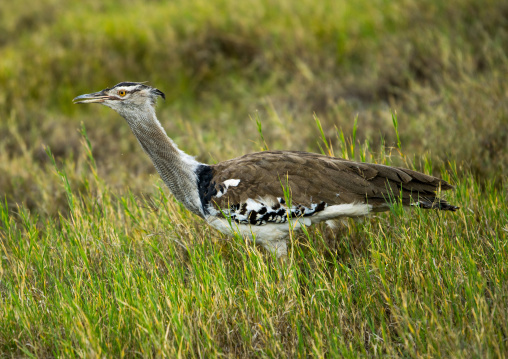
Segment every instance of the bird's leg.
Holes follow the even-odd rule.
[[[282,288],[286,286],[288,275],[291,271],[288,270],[290,266],[290,261],[287,254],[287,247],[286,238],[283,239],[269,242],[263,244],[263,247],[271,253],[275,254],[277,259],[278,264],[277,266],[279,270],[277,271],[278,279],[278,286]]]
[[[262,243],[262,246],[271,253],[275,254],[277,259],[282,260],[284,256],[286,259],[287,257],[287,248],[286,239],[281,239],[283,240],[273,241]]]

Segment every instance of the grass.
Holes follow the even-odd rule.
[[[64,3],[60,0],[47,0],[36,3],[4,2],[0,5],[0,252],[0,357],[217,357],[310,357],[507,357],[508,287],[507,133],[508,7],[505,1],[456,0],[448,1],[354,1],[240,1],[108,2]],[[405,166],[443,177],[457,186],[446,198],[462,208],[453,214],[393,207],[391,212],[366,219],[363,223],[346,222],[336,233],[318,225],[290,238],[290,264],[282,265],[241,238],[224,238],[184,209],[163,186],[123,120],[107,108],[72,106],[71,98],[126,80],[146,80],[166,93],[168,101],[158,107],[160,121],[180,147],[204,162],[216,162],[249,152],[267,149],[309,150],[363,161]]]
[[[58,216],[41,218],[20,206],[10,210],[5,203],[0,206],[2,248],[0,347],[6,356],[16,353],[29,356],[97,357],[108,356],[319,356],[503,356],[507,353],[506,331],[508,286],[508,232],[507,187],[495,189],[490,183],[483,189],[472,179],[460,180],[450,201],[462,205],[461,211],[446,214],[416,209],[408,213],[396,205],[390,214],[381,215],[357,225],[347,224],[336,240],[322,227],[307,229],[303,235],[292,236],[289,265],[281,265],[241,238],[225,239],[193,217],[166,193],[160,181],[149,196],[137,197],[131,192],[116,195],[97,174],[93,158],[88,156],[89,169],[83,171],[79,193],[72,190],[68,176],[69,164],[55,165],[54,177],[61,182],[61,192],[65,193],[68,210]]]

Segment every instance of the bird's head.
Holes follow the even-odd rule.
[[[164,93],[157,89],[146,85],[142,83],[127,82],[123,82],[116,85],[111,88],[107,88],[101,91],[93,93],[81,95],[73,99],[74,103],[78,104],[91,103],[99,103],[115,110],[121,115],[125,117],[131,112],[139,112],[155,106],[158,95],[164,99],[165,99]]]

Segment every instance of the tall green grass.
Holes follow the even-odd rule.
[[[507,175],[508,158],[505,149],[508,124],[505,75],[508,71],[508,35],[505,30],[508,10],[505,0],[406,1],[300,1],[296,4],[289,0],[263,1],[200,0],[167,2],[123,1],[104,2],[93,0],[85,3],[56,0],[45,0],[35,4],[17,1],[0,3],[0,153],[6,175],[0,179],[0,194],[7,195],[10,206],[26,200],[26,194],[18,190],[17,180],[27,187],[33,187],[32,171],[46,176],[50,166],[42,146],[51,146],[57,160],[76,156],[82,149],[77,129],[81,120],[87,123],[99,170],[109,182],[141,192],[151,167],[137,151],[137,144],[117,114],[101,109],[76,107],[70,100],[77,95],[105,88],[121,81],[148,81],[166,93],[168,101],[159,110],[161,121],[180,146],[203,161],[222,160],[259,149],[248,135],[256,130],[255,113],[263,121],[266,143],[275,148],[317,151],[313,114],[319,118],[328,137],[334,137],[335,125],[352,132],[352,118],[358,115],[358,140],[370,140],[377,149],[381,136],[389,147],[397,141],[391,130],[391,109],[398,110],[401,141],[408,156],[432,152],[436,174],[442,161],[452,160],[465,164],[480,179]],[[35,189],[29,193],[35,209],[42,201],[43,194]],[[26,174],[18,160],[30,160],[30,170]],[[120,173],[135,173],[138,180]]]
[[[472,178],[459,180],[448,199],[462,208],[454,214],[416,209],[406,212],[396,205],[390,213],[376,216],[361,223],[346,222],[334,235],[325,227],[305,228],[303,234],[291,236],[289,262],[282,265],[241,238],[226,238],[205,226],[199,218],[192,216],[163,189],[160,181],[144,198],[131,193],[115,193],[97,174],[91,148],[83,128],[83,159],[87,161],[76,191],[69,182],[69,163],[58,164],[47,149],[55,170],[52,176],[61,183],[58,191],[65,194],[67,209],[56,216],[39,216],[22,205],[11,209],[4,202],[0,206],[1,265],[0,270],[0,351],[6,355],[83,357],[184,356],[208,357],[223,356],[329,356],[333,357],[382,356],[506,356],[508,232],[507,187],[497,188],[490,181],[482,188]],[[458,178],[457,168],[451,163],[451,172],[443,177]]]

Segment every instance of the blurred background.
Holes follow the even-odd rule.
[[[319,151],[320,134],[313,116],[320,118],[326,138],[338,147],[337,128],[349,135],[358,114],[357,142],[369,141],[373,148],[392,147],[397,143],[390,112],[396,110],[403,152],[411,158],[427,157],[436,173],[451,160],[458,162],[461,172],[481,180],[500,181],[508,170],[508,1],[497,0],[430,0],[426,1],[340,0],[273,0],[97,1],[42,0],[37,2],[2,1],[0,5],[0,194],[11,206],[20,202],[32,210],[51,214],[63,209],[66,203],[59,179],[45,151],[45,145],[53,152],[59,165],[66,167],[71,183],[78,190],[88,164],[80,128],[83,122],[91,143],[99,177],[117,191],[151,192],[157,175],[123,119],[105,107],[72,105],[74,96],[97,91],[123,81],[144,81],[166,93],[166,102],[159,102],[158,115],[162,124],[180,148],[204,162],[212,163],[264,148],[255,121],[260,121],[268,148]]]

